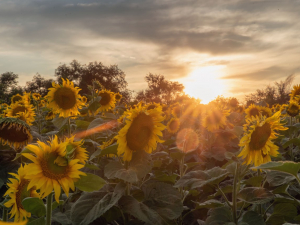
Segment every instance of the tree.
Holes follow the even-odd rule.
[[[9,100],[12,95],[12,91],[13,89],[15,93],[16,88],[20,90],[20,87],[17,86],[18,83],[17,78],[18,80],[18,75],[12,72],[7,72],[0,75],[0,99],[4,100],[5,102],[9,102]]]
[[[47,94],[50,87],[52,87],[52,83],[54,80],[52,79],[48,79],[48,80],[42,77],[41,76],[41,75],[37,73],[33,78],[32,81],[30,81],[26,82],[25,91],[27,92],[38,93],[42,95],[43,96]]]
[[[164,76],[162,75],[157,75],[149,73],[145,78],[145,79],[148,84],[148,89],[144,90],[138,92],[136,98],[137,102],[142,100],[146,102],[157,102],[164,103],[168,104],[172,102],[184,93],[183,92],[184,87],[181,83],[166,80]]]

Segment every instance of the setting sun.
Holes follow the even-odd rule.
[[[223,80],[219,79],[222,74],[222,70],[223,66],[208,66],[206,67],[197,68],[191,72],[187,78],[183,81],[185,88],[184,92],[192,97],[193,97],[201,99],[201,103],[207,104],[209,102],[215,98],[219,95],[223,95],[225,87]]]

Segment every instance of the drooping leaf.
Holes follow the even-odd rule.
[[[61,117],[57,117],[53,119],[52,122],[56,128],[57,127],[59,129],[60,129],[65,125],[67,124],[68,120],[68,118]]]
[[[41,217],[37,219],[35,219],[27,223],[26,225],[45,225],[46,223],[46,219],[43,215],[43,217]]]
[[[266,203],[270,201],[274,198],[274,195],[270,192],[264,188],[258,187],[249,187],[242,189],[238,194],[238,199],[242,200],[248,203],[255,204],[261,204]]]
[[[100,190],[106,183],[106,181],[100,177],[96,175],[90,173],[86,173],[86,176],[81,176],[79,180],[76,183],[75,181],[75,186],[82,191],[91,192]]]
[[[92,154],[90,158],[90,160],[91,160],[99,156],[99,157],[110,154],[114,154],[117,155],[117,151],[118,145],[116,142],[115,144],[113,144],[103,149],[104,150],[99,149]]]
[[[288,146],[292,144],[298,146],[300,146],[300,139],[298,138],[294,138],[292,139],[291,139],[283,144],[283,148],[287,148]]]
[[[293,204],[285,203],[275,204],[274,210],[271,216],[267,219],[266,224],[269,225],[280,225],[285,223],[286,222],[294,221],[292,220],[298,215],[297,210],[297,206],[296,208]]]
[[[46,208],[43,202],[40,198],[34,197],[26,197],[22,202],[23,207],[26,211],[31,213],[39,217],[41,217],[45,215],[46,213]]]
[[[233,220],[230,208],[226,206],[224,206],[222,207],[214,208],[209,210],[208,212],[208,216],[206,220],[206,224],[221,225],[228,224],[233,221]]]
[[[268,171],[267,174],[266,179],[270,186],[279,186],[288,183],[293,180],[295,179],[295,177],[289,174],[283,172],[275,171]]]
[[[261,165],[257,167],[254,167],[255,169],[272,170],[283,172],[291,174],[296,177],[298,177],[298,172],[300,168],[300,163],[296,163],[291,161],[282,161],[278,162],[269,162]]]
[[[244,213],[242,217],[240,222],[237,224],[241,224],[241,222],[244,222],[245,224],[252,225],[265,225],[265,224],[264,220],[262,216],[256,212],[252,211],[246,211],[248,212]]]

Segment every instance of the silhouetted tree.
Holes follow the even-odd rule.
[[[275,86],[273,86],[269,85],[262,89],[257,89],[256,92],[245,96],[245,99],[248,107],[251,104],[256,104],[265,105],[267,104],[271,106],[275,104],[283,104],[288,102],[289,100],[289,96],[291,85],[294,79],[294,75],[293,74],[289,76],[283,81],[277,82],[275,82]]]
[[[18,80],[18,75],[12,72],[7,72],[0,75],[0,99],[1,99],[5,102],[9,102],[11,95],[12,97],[12,92],[16,92],[17,89],[19,91],[22,90],[22,89],[16,85],[18,84],[17,78]]]
[[[37,73],[33,78],[32,81],[30,81],[26,82],[26,84],[25,88],[24,88],[26,92],[37,93],[41,94],[43,96],[47,94],[48,92],[48,88],[52,87],[52,82],[55,80],[51,79],[47,79],[43,78],[40,74]]]
[[[148,89],[144,90],[138,92],[136,98],[137,102],[142,100],[146,102],[159,102],[168,104],[172,102],[177,98],[182,95],[183,90],[184,86],[178,82],[169,81],[165,79],[166,78],[162,75],[157,75],[149,73],[145,78],[145,79],[148,84]]]

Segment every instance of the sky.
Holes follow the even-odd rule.
[[[167,79],[185,84],[187,94],[207,100],[218,94],[222,94],[226,97],[233,96],[243,100],[245,95],[276,81],[284,80],[289,74],[295,74],[295,84],[300,82],[300,12],[300,0],[259,1],[241,0],[214,1],[200,0],[104,0],[97,1],[59,0],[0,0],[0,73],[11,71],[19,75],[19,84],[23,85],[37,73],[47,78],[54,78],[55,68],[64,63],[68,64],[74,59],[83,64],[95,61],[102,62],[105,66],[116,64],[125,72],[129,88],[137,91],[147,87],[144,77],[150,73],[164,75]]]

